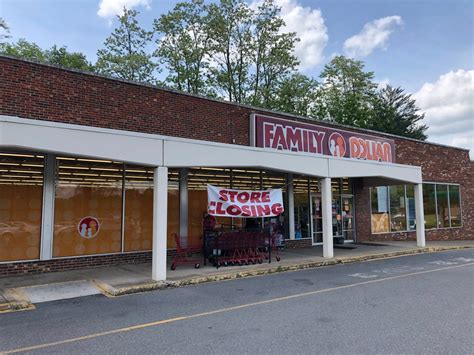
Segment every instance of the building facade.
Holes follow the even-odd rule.
[[[329,123],[186,94],[135,83],[0,56],[0,275],[61,270],[102,265],[153,260],[154,279],[166,279],[166,257],[175,247],[174,233],[178,235],[182,244],[194,245],[202,243],[202,217],[207,208],[206,185],[252,190],[282,188],[286,211],[275,221],[282,228],[286,247],[309,247],[322,244],[324,256],[332,257],[333,241],[358,242],[384,240],[417,240],[419,246],[427,240],[473,239],[472,166],[468,151]],[[265,225],[265,219],[217,218],[218,227]]]

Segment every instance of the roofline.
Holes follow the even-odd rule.
[[[54,64],[46,63],[31,59],[21,58],[4,54],[0,54],[0,58],[4,58],[52,68],[66,71],[78,74],[87,75],[113,81],[155,89],[171,93],[215,102],[223,104],[235,106],[257,111],[269,113],[292,118],[298,121],[308,121],[336,127],[365,132],[369,132],[373,134],[380,135],[437,146],[465,151],[469,152],[469,149],[458,147],[406,137],[379,131],[351,126],[320,119],[307,117],[289,113],[268,109],[246,104],[228,101],[221,99],[208,97],[201,95],[189,93],[147,83],[134,81],[115,77],[108,75],[87,71],[77,69],[69,68]]]

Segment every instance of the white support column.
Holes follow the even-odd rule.
[[[55,189],[54,181],[55,173],[55,155],[47,154],[44,161],[44,171],[43,190],[42,213],[41,236],[40,260],[50,260],[52,257],[53,242],[54,222],[54,211]]]
[[[168,167],[157,167],[154,171],[153,211],[153,238],[152,261],[152,279],[156,281],[166,280],[167,247],[167,204],[168,182]]]
[[[188,169],[182,167],[179,174],[179,186],[180,202],[179,209],[180,207],[179,215],[180,220],[179,231],[181,246],[186,248],[188,245],[188,241],[189,237],[188,232]]]
[[[321,178],[321,200],[322,218],[323,240],[323,258],[334,258],[333,243],[332,214],[332,199],[331,178]]]
[[[294,194],[293,175],[289,173],[287,177],[288,181],[287,187],[288,199],[288,212],[289,234],[289,239],[294,240],[295,238],[295,226],[294,205]]]
[[[421,183],[414,185],[415,208],[416,214],[416,229],[417,247],[426,247],[425,234],[424,208],[423,199],[423,187]]]

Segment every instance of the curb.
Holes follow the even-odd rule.
[[[36,307],[20,292],[13,288],[14,289],[8,289],[2,295],[6,302],[0,304],[0,314],[3,313],[16,312],[14,311],[32,310]]]
[[[353,257],[348,257],[325,260],[325,261],[310,262],[288,265],[282,265],[260,270],[252,270],[244,271],[190,278],[177,281],[165,281],[153,282],[129,286],[115,287],[101,282],[93,281],[106,297],[114,297],[143,292],[173,288],[212,282],[238,279],[248,277],[252,277],[284,272],[301,270],[340,264],[347,264],[366,261],[428,253],[454,250],[458,250],[474,248],[474,246],[450,246],[448,247],[429,247],[412,249],[380,254],[375,254]]]

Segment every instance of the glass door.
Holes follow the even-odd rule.
[[[353,195],[334,195],[332,201],[332,229],[334,237],[343,237],[345,241],[355,241],[354,207],[354,200]],[[311,228],[312,244],[315,245],[322,244],[322,231],[321,196],[318,194],[311,194],[311,201],[310,209],[311,217]]]
[[[311,199],[310,197],[311,202],[310,206],[311,220],[311,228],[312,244],[315,245],[322,244],[322,225],[321,202],[321,196],[317,194],[311,194]]]
[[[332,222],[333,236],[336,237],[342,236],[342,222],[341,207],[341,203],[339,195],[333,195],[332,204]]]
[[[354,200],[353,196],[347,196],[343,195],[341,200],[342,204],[342,235],[346,241],[355,241],[354,232]]]

